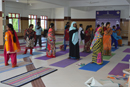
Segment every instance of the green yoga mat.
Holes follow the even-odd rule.
[[[116,53],[112,53],[112,56],[103,56],[103,59],[108,60],[113,57]]]
[[[63,44],[63,42],[58,42],[54,44],[57,44],[55,45]]]

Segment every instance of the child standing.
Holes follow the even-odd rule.
[[[8,65],[9,57],[11,57],[12,66],[13,68],[17,66],[17,60],[16,56],[18,56],[15,54],[21,50],[20,47],[19,41],[16,33],[14,29],[12,24],[8,24],[6,27],[7,31],[5,34],[5,39],[4,52],[5,66],[8,66],[9,64]]]

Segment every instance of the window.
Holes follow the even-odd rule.
[[[32,24],[34,25],[34,30],[37,23],[37,15],[29,15],[29,25]]]
[[[2,13],[3,21],[3,32],[4,30],[4,13]]]
[[[43,29],[47,29],[47,21],[48,17],[46,16],[40,16],[41,22],[41,26]]]
[[[21,32],[20,25],[20,14],[16,13],[10,13],[8,14],[9,18],[9,23],[14,25],[13,26],[13,27],[16,32]]]

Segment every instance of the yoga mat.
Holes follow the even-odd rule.
[[[123,71],[124,69],[128,69],[129,68],[129,64],[122,63],[118,63],[115,67],[116,68],[112,68],[114,69],[108,74],[111,75],[119,75],[123,76]]]
[[[26,57],[38,55],[43,53],[37,52],[33,52],[33,55],[30,55],[29,53],[22,55],[24,54],[20,55],[17,55],[17,59],[21,59]]]
[[[103,56],[103,59],[108,60],[113,57],[116,53],[112,53],[112,56]]]
[[[35,46],[37,47],[33,47],[35,48],[33,49],[40,48],[40,46]],[[26,49],[26,47],[22,47],[22,49]],[[46,46],[41,46],[44,47]]]
[[[122,60],[122,61],[129,62],[130,58],[130,55],[126,55]]]
[[[54,44],[56,45],[63,44],[63,42],[58,42],[56,43]]]
[[[127,48],[127,49],[122,52],[130,53],[130,48]]]
[[[111,51],[113,51],[113,52],[117,50],[118,48],[116,50],[114,46],[113,48],[112,46]]]
[[[48,50],[44,49],[40,49],[42,50],[37,50],[39,51],[46,52]],[[59,49],[59,47],[56,47],[56,49]]]
[[[0,59],[0,64],[3,63],[4,63],[4,58]]]
[[[28,65],[33,64],[29,62],[18,62],[17,65],[19,67],[12,68],[12,64],[11,64],[7,66],[0,66],[0,73],[1,73],[15,69]]]
[[[108,61],[103,61],[103,64],[101,65],[99,65],[95,63],[90,64],[90,63],[78,69],[84,70],[96,72],[110,62]]]
[[[52,64],[49,66],[54,66],[64,68],[78,61],[79,60],[69,59],[66,59],[62,60],[58,62]]]
[[[80,52],[80,56],[85,57],[92,53],[93,52],[88,53],[84,52]]]
[[[16,54],[21,54],[25,52],[23,51],[21,51]],[[0,54],[0,56],[4,56],[4,52],[3,54]]]
[[[52,59],[46,56],[42,56],[34,59],[45,60],[47,60]],[[56,57],[58,57],[63,55],[66,54],[60,51],[58,52],[56,52]],[[66,51],[66,53],[67,53],[67,52]]]
[[[27,72],[24,73],[10,78],[5,80],[1,81],[1,83],[15,87],[20,87],[30,82],[42,77],[54,72],[58,70],[56,69],[54,69],[45,67],[42,67],[35,69],[31,71]]]
[[[25,43],[20,43],[20,45],[27,44]]]

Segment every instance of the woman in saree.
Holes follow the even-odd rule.
[[[88,53],[92,52],[91,51],[90,49],[91,41],[91,35],[90,26],[88,26],[86,27],[85,36],[85,42],[84,51]]]
[[[121,37],[121,29],[119,25],[117,23],[117,28],[116,29],[117,35]],[[122,39],[119,39],[118,41],[118,45],[121,46],[122,46]]]
[[[78,35],[78,31],[76,22],[72,22],[71,27],[69,29],[69,49],[70,47],[69,52],[69,58],[68,59],[72,58],[75,59],[79,60],[80,59],[79,50],[79,44]]]
[[[55,46],[55,36],[54,23],[52,23],[51,22],[50,27],[48,31],[47,44],[47,49],[46,56],[50,58],[55,58],[56,49]]]
[[[107,22],[106,25],[107,30],[104,32],[103,41],[103,53],[104,55],[108,55],[111,56],[111,36],[113,32],[111,28],[110,27],[110,22]]]
[[[17,52],[20,52],[21,48],[20,50],[20,46],[18,38],[16,33],[14,29],[12,24],[8,24],[6,27],[7,30],[5,34],[5,41],[4,48],[4,52],[5,66],[8,66],[9,64],[8,65],[9,57],[11,57],[12,67],[13,68],[17,66]]]
[[[102,27],[100,27],[97,29],[97,33],[96,31],[94,38],[90,47],[90,49],[93,49],[92,60],[91,64],[92,63],[96,63],[100,65],[103,63],[103,57],[102,53],[103,49],[103,41],[101,33],[102,31]]]
[[[32,51],[34,47],[34,42],[36,38],[36,34],[34,30],[33,29],[33,24],[30,24],[29,28],[25,30],[25,34],[26,48],[24,54],[26,54],[29,48],[30,50],[30,54],[33,55],[32,52]]]

